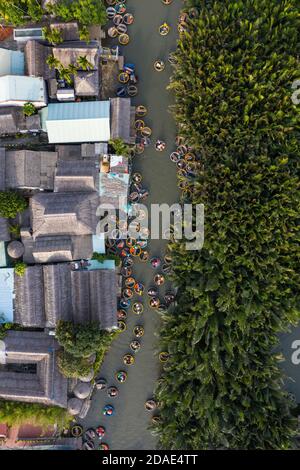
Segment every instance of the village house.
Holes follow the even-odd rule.
[[[55,328],[59,320],[70,321],[74,323],[98,323],[100,328],[110,330],[117,327],[117,279],[115,269],[104,269],[99,263],[92,261],[83,269],[75,269],[76,265],[72,263],[62,263],[46,265],[37,265],[28,267],[22,277],[15,276],[14,285],[16,295],[14,303],[14,322],[26,327]]]
[[[45,190],[54,190],[54,175],[57,162],[57,152],[24,150],[5,150],[4,148],[0,148],[0,191],[11,189],[27,189],[40,191]]]
[[[16,50],[12,50],[3,48],[0,48],[0,76],[11,75],[24,75],[24,52]]]
[[[0,373],[0,398],[10,400],[41,403],[47,405],[54,405],[62,407],[67,407],[67,394],[68,380],[62,376],[58,369],[56,359],[56,354],[59,348],[57,341],[51,336],[43,332],[21,331],[8,331],[3,341],[4,349],[1,350]]]
[[[97,192],[56,192],[52,193],[42,193],[34,195],[30,200],[29,208],[30,218],[30,227],[22,227],[21,232],[21,237],[25,250],[23,259],[27,264],[67,261],[85,259],[91,259],[94,250],[93,245],[93,237],[96,233],[96,229],[98,221],[96,213],[99,202],[99,197]]]
[[[110,138],[110,105],[109,101],[85,101],[87,102],[65,103],[51,103],[41,111],[42,127],[44,131],[48,133],[48,137],[49,143],[74,143],[103,142],[108,142]]]
[[[21,133],[19,134],[37,133],[41,131],[41,127],[40,116],[37,114],[29,116],[25,116],[21,107],[10,106],[0,107],[0,137],[8,136],[12,136]]]
[[[38,109],[47,105],[47,96],[44,79],[40,77],[31,77],[15,75],[7,75],[0,77],[0,106],[24,106],[25,103],[30,102]]]

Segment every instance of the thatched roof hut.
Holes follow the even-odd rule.
[[[12,135],[17,133],[19,128],[18,123],[19,118],[20,110],[17,109],[9,106],[10,107],[4,107],[0,108],[0,135]]]
[[[0,107],[0,136],[5,136],[14,135],[19,132],[24,132],[22,133],[31,132],[39,132],[41,129],[40,121],[40,117],[38,114],[30,116],[24,116],[23,109],[11,106],[7,106],[5,107]]]
[[[75,75],[74,82],[75,93],[77,96],[96,97],[98,96],[100,91],[99,86],[99,70],[93,71],[80,71]]]
[[[68,411],[70,414],[75,416],[79,414],[81,410],[83,403],[83,401],[78,398],[72,398],[68,400],[67,407]]]
[[[6,188],[11,189],[25,188],[32,189],[36,189],[53,190],[54,184],[54,175],[57,159],[57,152],[22,150],[13,150],[5,152],[5,184]]]
[[[7,251],[8,255],[12,258],[17,259],[22,257],[24,253],[24,246],[21,241],[14,240],[9,243],[7,247]]]
[[[111,329],[117,325],[117,308],[116,275],[114,270],[101,269],[91,270],[81,270],[75,271],[71,269],[71,265],[66,263],[57,264],[29,266],[22,277],[15,276],[15,304],[14,321],[25,327],[55,327],[59,320],[71,321],[75,323],[88,323],[95,322],[99,324],[101,329]]]
[[[97,193],[85,193],[81,192],[75,193],[68,192],[64,193],[58,193],[38,194],[32,197],[30,201],[30,211],[31,225],[34,239],[40,236],[50,236],[67,235],[72,236],[89,235],[94,234],[96,230],[97,221],[96,211],[98,206],[99,200]]]
[[[90,394],[92,388],[91,384],[83,382],[78,382],[73,391],[74,394],[77,398],[82,399],[82,400],[87,398]]]
[[[52,48],[43,44],[35,40],[27,40],[25,47],[25,68],[26,74],[30,76],[41,77],[45,79],[54,78],[55,76],[55,70],[49,67],[46,61],[48,56],[52,54]]]
[[[85,57],[91,65],[93,70],[97,70],[99,65],[99,47],[98,42],[92,41],[88,44],[84,42],[80,41],[73,41],[69,43],[67,42],[53,48],[53,54],[55,58],[59,60],[63,67],[67,68],[71,64],[75,65],[78,61],[79,57]]]
[[[0,369],[0,397],[4,399],[28,402],[35,402],[47,405],[55,405],[63,407],[67,407],[67,379],[62,376],[58,369],[56,361],[57,353],[59,346],[57,342],[54,338],[43,332],[15,331],[8,331],[4,339],[5,349],[5,362]]]
[[[90,160],[84,161],[82,159],[72,160],[59,160],[57,167],[55,177],[54,192],[92,192],[96,190],[95,186],[96,174],[97,170],[96,169],[95,160]]]
[[[11,235],[9,230],[9,226],[8,219],[1,217],[0,218],[0,242],[5,241],[10,241],[11,237]]]
[[[63,41],[78,41],[79,39],[79,28],[77,22],[70,22],[68,23],[54,23],[50,24],[50,28],[53,30],[54,29],[59,30],[62,35]]]
[[[119,138],[128,144],[133,143],[133,139],[131,127],[131,102],[130,98],[110,98],[111,108],[111,139]]]
[[[81,375],[80,380],[85,383],[90,383],[94,377],[94,371],[91,367],[90,373],[85,376],[82,376]]]

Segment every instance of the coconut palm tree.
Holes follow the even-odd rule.
[[[47,57],[46,62],[50,68],[51,69],[60,69],[62,65],[58,59],[56,58],[55,58],[52,54]]]
[[[65,81],[69,86],[72,86],[73,81],[72,78],[71,73],[68,66],[68,68],[66,68],[62,66],[62,67],[58,68],[60,69],[58,70],[60,79]]]
[[[290,104],[285,86],[277,87],[288,77],[291,84],[297,77],[297,47],[300,24],[296,0],[287,0],[285,10],[275,3],[270,14],[270,0],[217,1],[188,0],[188,8],[201,6],[198,18],[188,20],[188,31],[180,35],[170,88],[175,92],[174,115],[181,135],[186,139],[201,163],[194,178],[187,181],[194,186],[191,197],[193,204],[205,204],[205,244],[200,251],[187,251],[185,240],[169,243],[172,256],[172,280],[178,289],[177,305],[171,313],[163,314],[160,334],[162,351],[168,351],[170,356],[156,390],[156,398],[160,404],[161,421],[154,426],[162,448],[191,450],[200,449],[287,449],[292,447],[296,424],[292,414],[293,400],[282,388],[282,377],[274,351],[280,333],[299,320],[299,277],[296,260],[300,251],[291,240],[291,233],[296,236],[299,202],[296,196],[299,179],[298,132],[299,116]],[[282,23],[282,29],[273,27]]]
[[[79,56],[76,63],[79,69],[85,70],[85,71],[94,69],[93,68],[93,65],[88,61],[87,56]]]

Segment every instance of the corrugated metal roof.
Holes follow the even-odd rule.
[[[4,268],[0,270],[0,322],[13,322],[13,310],[14,288],[14,268]]]
[[[11,101],[20,101],[20,105],[22,101],[29,102],[40,103],[42,106],[46,101],[46,96],[44,82],[43,78],[39,77],[32,77],[13,75],[9,75],[0,77],[0,104],[5,103]]]
[[[110,138],[110,101],[91,101],[89,102],[61,103],[51,103],[48,107],[48,116],[42,115],[42,119],[45,119],[49,142],[51,143],[100,142],[107,142]]]
[[[0,76],[7,75],[24,75],[24,53],[20,51],[16,51],[0,48]]]
[[[4,241],[0,241],[0,267],[6,267],[7,265],[6,251],[5,247],[5,243]]]
[[[105,246],[105,241],[104,234],[100,234],[98,235],[94,235],[92,236],[93,244],[93,252],[96,252],[101,254],[105,254],[106,251]]]

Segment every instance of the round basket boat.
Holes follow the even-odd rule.
[[[7,252],[10,257],[14,259],[17,259],[22,257],[25,251],[23,243],[19,241],[15,240],[15,241],[10,242],[7,247]]]
[[[127,327],[125,322],[123,320],[119,320],[121,321],[118,321],[118,330],[120,330],[122,332],[126,331]]]
[[[143,313],[144,309],[144,307],[142,303],[140,302],[136,302],[132,305],[132,309],[133,313],[137,315],[141,315]]]
[[[152,411],[156,409],[157,408],[157,404],[155,400],[151,399],[146,401],[144,406],[147,411]]]
[[[162,363],[166,363],[169,359],[170,356],[169,353],[164,351],[163,353],[162,351],[159,355],[159,361]]]
[[[133,97],[137,95],[138,93],[138,89],[136,85],[135,85],[132,84],[127,87],[127,92],[130,97]]]
[[[133,14],[129,13],[126,13],[123,18],[124,19],[124,23],[127,25],[129,25],[133,24],[134,20],[134,18]]]
[[[110,450],[109,449],[109,445],[106,443],[102,442],[101,444],[100,442],[99,449],[99,450],[106,451]]]
[[[169,34],[170,30],[170,27],[166,22],[162,24],[159,27],[159,33],[161,36],[165,36]]]
[[[108,6],[110,7],[106,8],[106,14],[108,19],[113,19],[116,14],[117,13],[115,8],[112,6]]]
[[[161,60],[159,59],[154,62],[154,68],[157,72],[161,72],[162,71],[165,69],[165,63]]]
[[[133,340],[130,344],[130,349],[135,353],[139,351],[141,347],[140,342],[136,340]]]
[[[133,365],[135,363],[135,359],[133,355],[129,354],[125,354],[123,357],[123,361],[125,365],[130,366],[128,365]]]
[[[123,23],[124,20],[122,15],[121,14],[117,14],[113,17],[113,21],[114,25],[118,26]]]
[[[139,338],[143,336],[145,331],[143,326],[139,325],[136,325],[133,329],[133,333],[137,339],[138,338]]]
[[[80,425],[78,424],[76,424],[72,426],[71,431],[71,435],[74,437],[81,437],[83,433],[83,427]]]
[[[120,383],[124,383],[126,381],[127,377],[127,373],[124,371],[117,371],[115,374],[115,379]]]
[[[125,34],[121,34],[118,39],[120,44],[123,45],[127,45],[129,43],[130,39],[128,34],[124,33]]]
[[[144,117],[147,113],[147,109],[144,105],[140,105],[136,107],[136,115],[139,117]]]
[[[126,84],[129,80],[130,79],[129,74],[125,72],[121,72],[118,77],[118,81],[123,84]]]
[[[117,30],[119,34],[126,34],[127,32],[127,28],[126,24],[122,23],[117,26]]]

